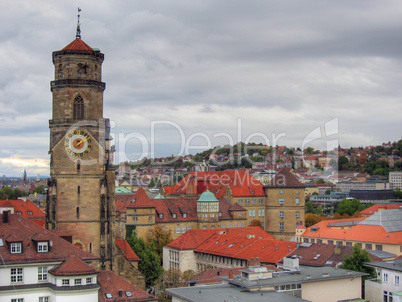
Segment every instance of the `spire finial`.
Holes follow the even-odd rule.
[[[77,24],[77,27],[76,38],[81,38],[80,21],[80,14],[81,10],[78,6]]]

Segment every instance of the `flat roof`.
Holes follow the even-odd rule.
[[[252,289],[252,288],[267,287],[298,283],[303,283],[327,280],[366,276],[369,274],[348,270],[332,267],[306,267],[302,266],[299,271],[273,272],[273,277],[269,278],[254,280],[246,280],[239,275],[233,276],[233,280],[229,280],[227,276],[217,278],[235,285],[245,288]]]
[[[392,260],[386,260],[374,262],[365,263],[365,265],[372,267],[376,267],[386,269],[402,272],[402,259],[396,259]]]
[[[217,285],[209,285],[188,287],[167,289],[167,292],[186,301],[193,302],[207,302],[216,301],[237,302],[241,301],[254,302],[266,301],[285,302],[307,302],[308,300],[273,291],[245,291],[238,287],[228,284],[221,284]]]

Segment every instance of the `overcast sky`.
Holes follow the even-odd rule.
[[[325,150],[327,141],[338,141],[342,147],[374,145],[401,139],[402,77],[402,1],[330,1],[194,0],[188,1],[164,0],[156,1],[98,0],[94,1],[15,0],[0,2],[0,175],[21,176],[25,168],[29,176],[48,175],[49,122],[52,97],[49,83],[55,76],[51,58],[52,52],[61,49],[75,39],[77,7],[81,8],[82,39],[93,48],[99,48],[105,56],[102,81],[107,83],[104,98],[104,116],[110,118],[117,147],[116,161],[136,160],[152,151],[158,157],[189,152],[193,153],[211,146],[246,140],[296,147],[309,146]],[[151,123],[156,122],[154,139],[151,143]],[[201,145],[197,150],[185,147]]]

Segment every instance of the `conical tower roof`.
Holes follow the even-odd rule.
[[[77,38],[61,50],[81,50],[94,51],[94,49],[92,48],[87,44],[80,38]]]

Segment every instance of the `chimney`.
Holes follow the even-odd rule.
[[[122,297],[123,295],[123,290],[121,289],[119,289],[119,297]]]
[[[9,212],[10,211],[3,211],[2,216],[2,220],[3,224],[7,224],[9,220],[8,216]]]
[[[258,257],[254,258],[256,259],[252,258],[248,261],[248,265],[249,267],[252,266],[260,266],[260,261]]]
[[[194,175],[190,175],[188,179],[188,183],[186,185],[186,195],[188,196],[192,196],[197,195],[197,177]]]
[[[229,271],[229,280],[233,280],[233,272],[231,268]]]

